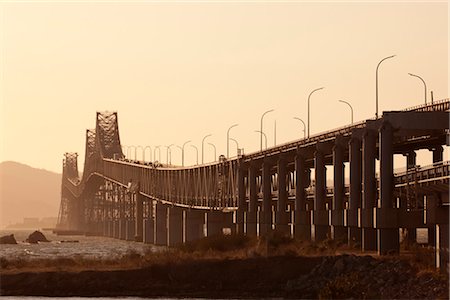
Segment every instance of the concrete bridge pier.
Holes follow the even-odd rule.
[[[233,216],[231,212],[227,213],[221,211],[217,211],[211,210],[206,213],[207,223],[207,236],[220,235],[224,234],[223,233],[223,228],[228,228],[232,230],[233,224]]]
[[[118,221],[117,219],[113,221],[113,236],[115,239],[119,239],[120,237],[120,228],[119,219]]]
[[[428,150],[432,151],[432,160],[433,164],[437,164],[443,161],[443,147],[440,145],[436,145],[432,147]],[[436,229],[434,225],[428,227],[428,244],[432,246],[436,246]],[[427,209],[433,205],[431,202],[432,202],[429,198],[431,197],[427,196],[426,205]]]
[[[373,228],[373,211],[376,204],[377,189],[376,186],[376,174],[375,170],[376,166],[376,135],[372,131],[366,130],[363,135],[362,148],[362,178],[363,186],[362,203],[361,214],[362,236],[362,251],[377,251],[377,233],[375,228]]]
[[[301,155],[298,151],[295,160],[295,182],[296,188],[295,201],[294,224],[294,238],[306,241],[311,241],[311,213],[307,210],[306,201],[306,193],[305,189],[310,183],[310,170],[306,168],[305,158]]]
[[[248,211],[246,215],[247,219],[246,228],[246,233],[248,236],[255,237],[257,236],[257,224],[258,202],[258,198],[256,180],[256,170],[254,166],[250,166],[248,170],[249,172],[248,178],[249,190],[249,198]]]
[[[348,231],[346,227],[344,227],[344,195],[345,191],[344,188],[345,184],[344,179],[344,150],[338,139],[333,148],[333,160],[334,182],[333,180],[334,190],[332,204],[332,208],[331,223],[333,231],[333,236],[331,237],[335,240],[342,240],[346,241],[348,237]]]
[[[135,195],[136,201],[135,218],[135,236],[134,240],[138,242],[143,242],[143,212],[144,196],[143,196],[138,192],[136,192]]]
[[[412,170],[413,173],[416,166],[416,155],[415,151],[410,151],[406,153],[403,154],[406,156],[406,162],[407,170]],[[406,228],[407,233],[406,237],[407,241],[411,243],[415,243],[417,235],[416,234],[416,228],[414,227],[408,227],[410,228]],[[407,209],[409,209],[407,201],[409,199],[406,199],[402,202],[406,202],[406,203],[402,203],[401,198],[401,208],[402,210]],[[409,195],[413,198],[418,197],[418,195]]]
[[[128,241],[135,241],[135,225],[136,227],[135,221],[136,223],[135,219],[127,219],[126,222],[126,235],[125,239]]]
[[[168,243],[167,234],[168,236],[167,227],[167,205],[157,202],[156,205],[156,213],[155,228],[156,226],[155,233],[155,244],[158,245],[167,245]]]
[[[144,219],[143,239],[143,242],[147,244],[153,244],[155,243],[154,238],[154,228],[155,230],[154,224],[154,220],[152,216],[150,216],[146,219]]]
[[[325,240],[328,237],[330,237],[329,217],[329,213],[326,209],[326,170],[324,158],[324,154],[318,149],[314,155],[315,180],[314,199],[314,211],[313,222],[315,230],[315,234],[314,239],[316,242]]]
[[[377,211],[376,219],[378,242],[377,249],[379,255],[384,255],[392,253],[399,253],[399,239],[398,216],[398,210],[394,206],[394,201],[393,192],[394,188],[393,175],[393,129],[389,123],[385,122],[379,130],[380,169],[380,207]]]
[[[200,239],[204,237],[204,233],[203,231],[205,219],[205,214],[204,212],[200,210],[191,209],[185,211],[185,241],[188,242]]]
[[[126,238],[126,220],[124,219],[120,219],[119,222],[119,237],[121,240],[125,240]]]
[[[278,198],[276,212],[276,216],[275,227],[276,231],[284,235],[290,235],[290,229],[288,224],[289,222],[289,214],[286,209],[287,207],[288,196],[287,187],[287,162],[282,158],[277,162],[278,176]]]
[[[268,160],[265,160],[262,166],[262,187],[263,195],[262,210],[260,211],[259,228],[259,236],[264,236],[269,234],[272,230],[272,201],[271,178],[271,166]]]
[[[245,215],[248,210],[246,207],[247,207],[246,199],[245,176],[246,171],[243,167],[242,165],[241,165],[238,170],[238,209],[236,212],[236,234],[244,234]]]
[[[178,207],[172,206],[168,208],[168,234],[169,238],[168,239],[168,244],[169,246],[173,246],[181,244],[183,241],[183,209]]]
[[[353,136],[352,137],[349,142],[349,149],[350,171],[350,188],[349,207],[347,211],[347,226],[349,227],[348,234],[348,239],[349,243],[361,243],[362,237],[362,232],[359,226],[359,210],[361,206],[361,173],[362,169],[361,162],[361,141],[357,137]],[[355,131],[351,134],[355,136]]]

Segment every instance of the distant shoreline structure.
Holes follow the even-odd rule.
[[[1,230],[19,229],[24,230],[33,229],[33,230],[37,228],[42,229],[47,229],[54,228],[56,225],[57,221],[57,217],[46,217],[42,218],[32,217],[30,218],[23,218],[23,221],[20,223],[15,223],[7,225],[1,228]]]

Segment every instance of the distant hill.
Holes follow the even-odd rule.
[[[58,215],[60,200],[61,178],[61,174],[59,174],[41,169],[37,169],[20,163],[10,161],[0,162],[0,229],[11,223],[21,223],[24,218],[38,218],[57,217]]]

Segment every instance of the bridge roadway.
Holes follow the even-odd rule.
[[[381,118],[371,119],[257,152],[214,163],[188,167],[159,166],[126,160],[121,149],[116,113],[97,113],[96,129],[86,131],[86,152],[83,176],[78,178],[77,153],[66,153],[63,162],[62,194],[58,230],[75,230],[90,234],[96,234],[163,245],[172,245],[219,233],[226,227],[234,233],[263,236],[275,230],[302,239],[321,241],[327,238],[341,239],[360,244],[362,251],[377,251],[380,255],[399,251],[399,229],[406,229],[408,239],[415,240],[415,228],[428,228],[428,243],[436,247],[436,266],[448,265],[448,205],[449,163],[443,161],[443,145],[448,144],[450,101],[446,99],[427,105],[423,105],[399,111],[384,112]],[[419,168],[416,164],[416,150],[427,149],[431,151],[433,166]],[[393,155],[404,155],[407,171],[400,174],[394,174]],[[350,167],[350,184],[345,185],[344,167]],[[332,176],[327,177],[327,171],[332,171]],[[380,167],[376,171],[377,159]],[[326,187],[331,180],[332,186]]]

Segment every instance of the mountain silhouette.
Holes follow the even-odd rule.
[[[34,168],[20,163],[10,161],[0,162],[0,227],[2,228],[13,223],[21,223],[24,218],[36,218],[57,217],[59,209],[61,184],[61,174],[56,173],[41,169]]]

